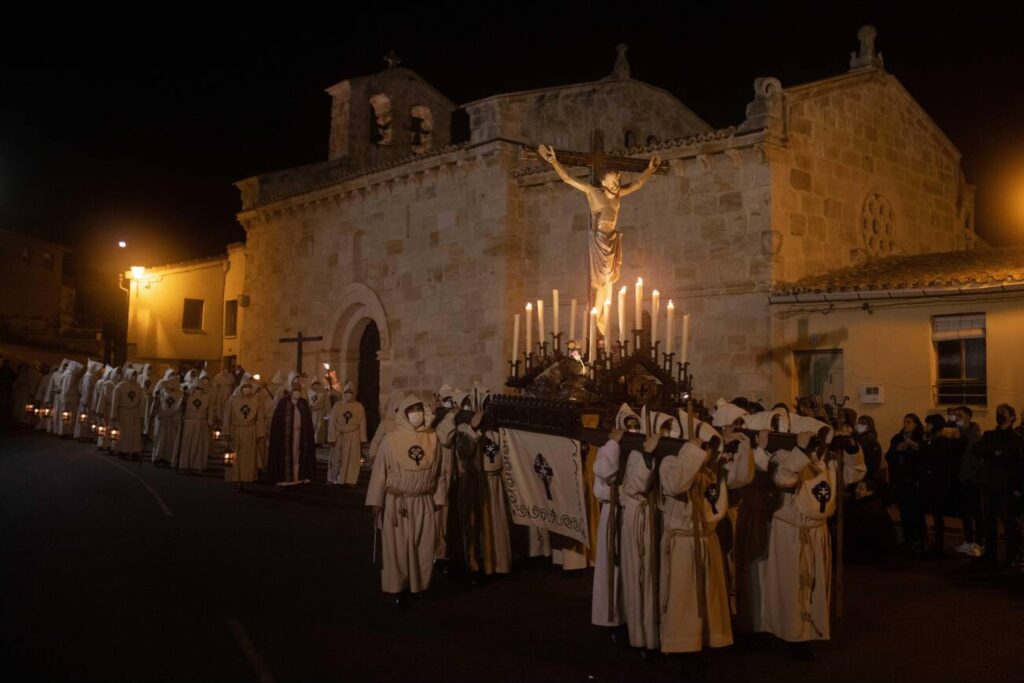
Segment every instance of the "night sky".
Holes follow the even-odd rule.
[[[968,179],[978,186],[977,227],[982,236],[996,243],[1024,240],[1024,50],[1021,39],[1024,9],[967,4],[948,12],[935,3],[919,8],[822,7],[773,4],[772,8],[681,2],[666,6],[580,4],[587,11],[551,10],[555,3],[475,3],[475,7],[423,3],[411,10],[394,3],[360,4],[359,15],[309,6],[292,16],[284,5],[267,18],[240,13],[224,24],[204,15],[207,10],[175,8],[173,16],[140,17],[87,15],[60,28],[40,19],[14,26],[0,49],[0,226],[71,245],[79,260],[106,270],[117,239],[129,240],[131,261],[152,264],[221,253],[226,242],[245,238],[234,217],[240,203],[232,182],[252,175],[327,159],[329,98],[322,90],[334,83],[382,69],[381,56],[393,47],[409,66],[458,103],[502,92],[592,80],[610,72],[616,43],[627,42],[633,77],[666,88],[716,128],[741,122],[756,76],[776,76],[787,86],[844,72],[861,24],[874,23],[887,69],[898,77],[961,150]]]

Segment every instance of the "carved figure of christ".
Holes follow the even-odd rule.
[[[622,198],[639,190],[654,174],[667,172],[658,156],[653,156],[649,162],[633,158],[606,157],[603,150],[603,138],[600,131],[595,131],[591,154],[556,151],[549,146],[539,145],[537,155],[551,165],[563,181],[586,195],[591,215],[589,253],[589,268],[591,299],[590,305],[599,311],[597,326],[602,335],[606,333],[607,321],[604,316],[603,302],[612,298],[614,287],[620,276],[622,257],[621,239],[616,226]],[[591,168],[592,183],[588,183],[574,178],[560,161],[559,155],[568,157],[570,165],[586,165]],[[633,183],[621,185],[620,170],[637,171],[639,166],[644,166],[640,175]],[[596,179],[600,185],[593,184]]]

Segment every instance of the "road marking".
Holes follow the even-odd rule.
[[[156,501],[166,516],[171,517],[173,514],[165,502],[152,486],[136,473],[117,462],[109,459],[109,456],[93,455],[102,461],[117,467],[133,477],[143,485]]]
[[[242,625],[237,619],[231,618],[226,618],[226,621],[231,628],[233,634],[241,650],[245,656],[257,678],[260,683],[273,683],[274,679],[272,673],[264,660],[260,657],[247,633]]]

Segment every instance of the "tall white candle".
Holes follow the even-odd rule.
[[[625,302],[627,290],[627,286],[623,286],[619,291],[618,304],[619,341],[625,343],[627,338],[626,329],[626,317]]]
[[[553,302],[552,306],[553,322],[552,331],[556,338],[559,333],[559,293],[557,289],[553,289]]]
[[[544,324],[544,303],[542,299],[538,299],[537,302],[538,337],[538,343],[543,344],[546,340]]]
[[[641,330],[642,328],[643,296],[643,282],[642,278],[638,278],[636,283],[635,294],[635,325],[634,329]]]
[[[651,317],[652,321],[651,332],[651,341],[652,347],[658,342],[658,321],[660,313],[660,295],[659,291],[655,289],[652,293],[652,306]]]
[[[520,324],[520,314],[515,314],[514,317],[513,344],[513,349],[512,358],[513,362],[518,362],[519,348]]]
[[[604,301],[603,318],[605,322],[604,347],[606,353],[610,351],[611,327],[610,311],[611,303],[611,299],[609,298]]]
[[[577,299],[571,299],[570,316],[570,323],[569,340],[573,341],[577,341],[576,332]],[[584,326],[581,331],[586,329]]]
[[[596,325],[598,314],[598,307],[593,307],[590,312],[589,329],[588,359],[591,364],[595,362],[597,357],[596,352],[597,329]]]
[[[675,309],[673,301],[670,299],[667,306],[667,317],[666,330],[667,336],[665,354],[672,354],[674,349],[674,340],[675,336],[674,319]]]
[[[591,311],[584,306],[580,307],[581,311],[581,325],[580,329],[581,336],[585,335],[588,329],[589,321],[588,317]]]
[[[680,362],[685,363],[688,361],[689,340],[690,332],[690,314],[685,314],[683,317],[683,326],[681,346],[681,355]]]
[[[525,349],[527,354],[532,354],[532,312],[533,308],[532,303],[527,303],[525,308],[526,312],[525,318],[526,324],[526,345]]]

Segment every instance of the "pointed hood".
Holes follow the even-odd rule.
[[[245,372],[232,393],[232,397],[243,397],[243,387],[247,387],[251,389],[250,396],[256,393],[259,384],[251,373]]]
[[[454,390],[452,395],[454,408],[460,409],[463,403],[467,398],[471,398],[471,393],[457,389]]]
[[[640,417],[627,403],[623,403],[619,410],[615,420],[615,428],[621,430],[630,431],[628,424],[635,420],[635,431],[642,432],[643,424]]]
[[[790,416],[788,411],[781,407],[768,411],[760,412],[744,416],[744,424],[748,429],[757,430],[767,430],[779,432],[789,432],[790,424]]]
[[[417,396],[410,394],[402,398],[398,403],[394,418],[396,425],[403,429],[416,432],[428,432],[432,431],[430,427],[426,409],[427,407],[423,400]],[[414,427],[409,420],[406,411],[417,404],[423,404],[425,416],[424,417],[424,423],[418,428]]]
[[[696,433],[696,438],[702,442],[707,442],[716,436],[721,437],[720,433],[713,427],[709,424],[699,419],[694,418],[694,429]],[[679,409],[678,413],[683,439],[690,439],[689,430],[689,422],[688,415],[685,410]]]
[[[122,368],[118,367],[113,370],[111,374],[110,379],[115,385],[123,381],[124,377],[124,372]]]
[[[723,427],[733,424],[739,418],[748,415],[747,411],[731,403],[726,402],[722,397],[716,403],[716,408],[712,420],[712,426],[717,427]]]
[[[658,412],[654,412],[653,417],[654,433],[659,433],[663,426],[668,426],[669,431],[668,436],[674,438],[678,438],[682,435],[682,430],[677,418],[669,414]]]
[[[191,387],[197,380],[199,376],[198,371],[193,368],[187,371],[183,380],[182,385],[187,388]]]
[[[68,365],[65,373],[73,377],[81,374],[85,371],[85,366],[81,363],[77,361],[71,360],[68,363]]]
[[[285,378],[281,371],[278,371],[270,381],[270,387],[278,387],[284,384]]]
[[[94,377],[99,377],[102,375],[104,368],[104,364],[98,361],[94,361],[90,359],[87,362],[87,373]]]
[[[831,426],[815,418],[803,416],[796,414],[790,414],[790,433],[812,432],[817,435],[823,428],[828,430],[825,440],[827,444],[831,442],[834,435],[834,431]]]

